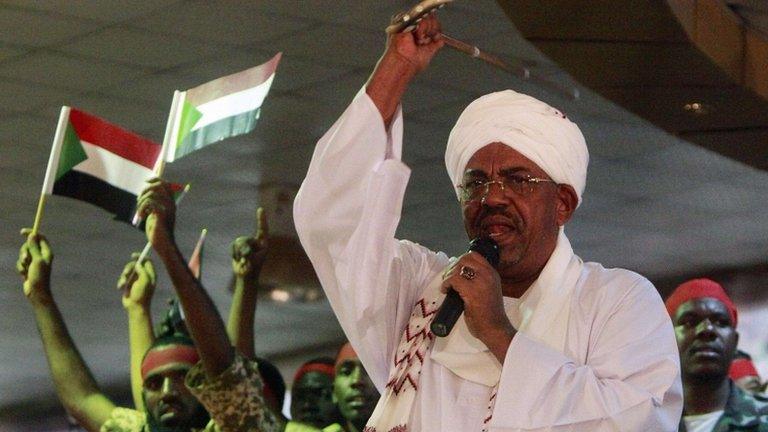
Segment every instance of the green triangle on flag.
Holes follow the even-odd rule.
[[[177,142],[180,143],[184,141],[184,139],[190,132],[203,115],[196,107],[185,100],[183,104],[180,118]]]
[[[79,138],[70,122],[68,122],[65,133],[55,177],[55,180],[58,180],[78,164],[88,159],[87,156]]]

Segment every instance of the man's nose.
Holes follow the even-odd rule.
[[[178,396],[179,392],[178,393],[177,383],[170,377],[165,377],[161,389],[161,393],[163,397],[170,396]]]
[[[504,183],[500,181],[491,181],[486,183],[484,193],[480,202],[485,206],[492,207],[499,207],[508,205],[509,201]]]
[[[696,333],[697,337],[704,338],[713,338],[717,336],[717,334],[715,331],[714,325],[711,320],[708,318],[703,320],[697,325],[696,329]]]
[[[363,377],[364,373],[361,367],[357,366],[359,367],[355,367],[351,374],[351,381],[353,386],[358,387],[362,386],[363,384]]]

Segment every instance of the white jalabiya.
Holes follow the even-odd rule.
[[[682,396],[677,349],[670,320],[654,287],[644,278],[627,270],[606,269],[595,263],[580,263],[561,233],[556,250],[568,259],[551,259],[547,266],[559,270],[545,271],[522,299],[503,299],[512,323],[520,330],[511,343],[495,384],[493,377],[460,360],[463,355],[495,361],[479,341],[470,336],[462,319],[454,330],[463,343],[450,338],[437,344],[427,343],[411,363],[417,365],[416,388],[404,384],[412,398],[404,430],[415,431],[508,431],[676,431],[682,410]],[[400,111],[387,132],[378,110],[362,90],[347,110],[318,143],[306,178],[296,199],[294,213],[297,230],[340,323],[378,389],[385,395],[391,393],[401,370],[395,364],[405,331],[420,321],[412,313],[438,306],[439,299],[432,299],[431,287],[450,261],[448,257],[413,243],[394,239],[410,170],[401,162],[402,118]],[[546,335],[546,323],[536,317],[543,303],[557,300],[550,287],[559,285],[571,292],[562,305],[564,325],[555,323],[551,327],[566,329],[562,335]],[[573,264],[579,267],[575,281],[567,282]],[[491,403],[491,421],[484,425]]]

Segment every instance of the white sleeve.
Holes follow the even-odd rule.
[[[563,354],[521,333],[516,334],[508,350],[505,360],[490,429],[497,432],[524,431],[567,431],[571,432],[624,431],[677,431],[682,409],[682,389],[678,354],[673,329],[660,298],[649,281],[644,280],[637,284],[602,318],[586,325],[596,326],[596,338],[583,342],[590,344],[587,362],[583,366]],[[508,415],[512,413],[529,413],[524,418]]]
[[[299,238],[313,265],[329,301],[344,331],[378,389],[382,391],[388,377],[392,357],[414,305],[424,286],[448,261],[444,254],[437,254],[413,243],[395,240],[395,232],[400,219],[403,197],[411,170],[400,161],[402,141],[402,116],[400,107],[388,132],[379,112],[363,88],[339,119],[317,144],[307,175],[294,201],[294,219]]]

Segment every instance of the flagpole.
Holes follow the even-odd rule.
[[[200,280],[202,267],[202,251],[203,247],[207,234],[207,228],[203,228],[196,244],[188,261],[188,266],[197,279]],[[193,260],[197,260],[197,270],[192,268]]]
[[[193,253],[202,247],[207,235],[207,228],[203,228],[197,243],[196,244]]]
[[[181,120],[180,118],[186,96],[186,92],[175,90],[173,96],[171,108],[163,142],[163,156],[160,162],[159,169],[161,173],[164,168],[165,162],[173,162],[175,159],[175,149],[176,145],[174,145],[174,153],[169,154],[168,150],[171,146],[171,142],[177,144]]]
[[[55,181],[54,177],[58,167],[60,157],[61,149],[64,139],[69,118],[70,106],[62,106],[55,134],[43,184],[42,190],[35,216],[32,230],[32,234],[36,234],[40,226],[47,195],[52,193],[53,185]]]
[[[175,89],[172,101],[160,154],[156,162],[153,170],[156,177],[161,177],[163,173],[168,150],[174,130],[179,128],[176,126],[177,112],[182,93]],[[132,278],[137,265],[146,259],[151,251],[152,244],[148,241],[137,260],[127,280],[128,282]],[[177,207],[190,188],[188,183],[176,201]],[[140,222],[140,216],[137,210],[133,217],[132,224],[137,227]]]
[[[148,241],[145,246],[138,258],[137,260],[137,264],[145,260],[151,251],[152,243]]]
[[[41,222],[43,211],[45,205],[46,199],[46,194],[42,193],[39,199],[35,217],[31,234],[37,234]]]
[[[153,169],[155,176],[159,178],[163,175],[165,164],[165,160],[167,156],[171,138],[174,134],[174,130],[179,128],[177,126],[177,112],[182,93],[176,89],[174,93],[161,149],[159,156],[155,163]],[[140,217],[137,210],[132,220],[132,225],[137,226],[140,222]]]

